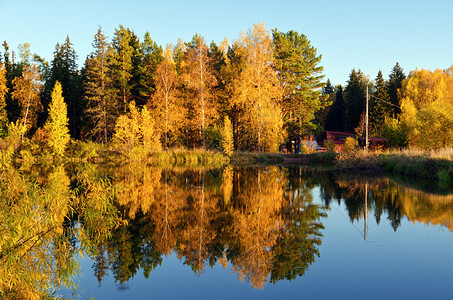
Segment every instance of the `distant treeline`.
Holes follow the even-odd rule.
[[[365,116],[366,94],[367,86],[369,93],[369,129],[372,135],[386,137],[389,141],[389,146],[402,148],[408,146],[426,149],[453,147],[453,66],[445,70],[419,70],[411,71],[407,77],[397,62],[389,76],[388,80],[384,81],[381,70],[377,75],[376,80],[372,81],[360,71],[352,70],[345,88],[339,85],[334,88],[328,80],[326,85],[323,89],[323,95],[330,95],[328,100],[332,105],[322,110],[318,116],[319,122],[324,130],[343,131],[352,131],[361,136],[365,129]]]

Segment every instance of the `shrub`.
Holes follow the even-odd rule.
[[[357,149],[358,151],[359,144],[358,146],[358,142],[355,138],[349,137],[347,137],[343,146],[343,152],[347,153],[356,151]]]
[[[324,143],[324,147],[325,147],[327,151],[331,152],[335,152],[336,150],[336,148],[334,140],[330,139],[327,139]]]

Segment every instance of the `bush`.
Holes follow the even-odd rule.
[[[356,151],[359,147],[358,142],[356,139],[351,137],[347,137],[343,146],[343,152],[348,153]]]
[[[336,150],[336,148],[334,140],[330,139],[329,139],[324,142],[324,147],[325,147],[327,151],[331,152],[335,152]]]

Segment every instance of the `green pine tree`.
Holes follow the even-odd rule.
[[[407,78],[406,77],[403,71],[398,62],[397,62],[395,66],[394,66],[390,75],[389,74],[389,79],[387,84],[388,88],[388,92],[390,103],[399,107],[400,103],[398,95],[398,90],[401,89],[403,80]],[[390,112],[391,115],[395,116],[401,112],[401,110],[394,106],[392,106]]]
[[[140,45],[140,49],[139,53],[140,57],[137,71],[134,75],[136,83],[132,92],[136,102],[137,106],[141,107],[147,103],[151,98],[156,88],[155,75],[156,68],[163,59],[163,48],[151,39],[149,32],[146,32],[143,41]]]
[[[106,37],[103,33],[100,27],[94,38],[93,44],[94,50],[86,60],[85,65],[83,84],[84,90],[84,98],[87,103],[86,114],[89,130],[89,135],[99,141],[106,143],[109,137],[112,135],[117,115],[116,102],[110,65],[111,58],[113,54],[113,50],[108,42]]]
[[[379,134],[384,123],[385,118],[390,116],[391,106],[387,103],[390,103],[389,98],[386,82],[384,81],[381,70],[379,71],[375,83],[375,90],[374,97],[370,101],[370,117],[369,122],[370,126],[375,134]]]
[[[118,107],[121,112],[126,112],[130,101],[134,100],[132,94],[134,85],[137,81],[136,77],[137,73],[139,57],[139,40],[133,31],[120,25],[119,29],[115,29],[112,46],[114,50],[114,54],[112,58],[112,71],[114,86],[116,90],[117,94]]]
[[[325,130],[336,131],[345,131],[345,116],[346,118],[345,104],[343,94],[343,87],[339,84],[335,89],[335,99],[332,105],[329,110],[324,126]]]
[[[313,128],[312,121],[316,112],[327,105],[328,96],[321,96],[321,88],[325,85],[322,81],[324,75],[320,75],[324,68],[318,64],[320,64],[322,56],[317,54],[317,49],[313,47],[307,37],[294,31],[290,31],[286,33],[280,32],[275,29],[273,31],[273,40],[275,52],[275,68],[277,71],[281,87],[283,91],[281,102],[285,125],[290,136],[304,133]]]
[[[364,83],[361,71],[357,71],[353,69],[350,75],[349,79],[348,84],[345,89],[345,93],[344,97],[345,101],[346,114],[345,127],[346,131],[352,131],[359,125],[361,117],[365,110],[365,96]]]

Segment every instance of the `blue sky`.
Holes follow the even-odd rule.
[[[397,61],[406,73],[417,68],[433,69],[450,67],[453,63],[453,0],[423,0],[386,0],[372,1],[362,0],[286,1],[248,0],[210,1],[193,0],[189,1],[146,1],[88,0],[68,1],[41,0],[37,1],[0,0],[0,42],[6,41],[14,51],[18,45],[26,42],[31,43],[31,51],[51,61],[56,43],[62,43],[69,36],[79,57],[79,67],[92,50],[91,44],[99,24],[110,39],[119,24],[131,28],[141,39],[146,31],[150,32],[151,38],[161,45],[176,43],[179,38],[189,41],[195,33],[200,33],[208,41],[221,42],[225,37],[230,41],[239,38],[241,31],[246,31],[255,23],[264,22],[269,29],[277,28],[281,31],[295,30],[306,35],[313,45],[323,57],[321,64],[324,68],[324,74],[335,84],[345,84],[352,69],[360,69],[374,80],[380,68],[386,78]]]

